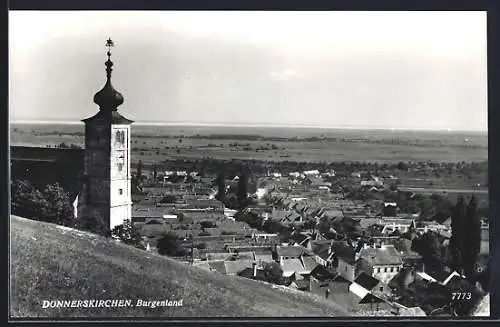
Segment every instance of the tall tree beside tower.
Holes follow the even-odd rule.
[[[246,205],[248,197],[248,185],[249,175],[246,167],[242,167],[240,172],[237,191],[237,198],[239,207],[242,208]]]
[[[225,174],[222,170],[218,175],[215,182],[216,182],[217,187],[218,191],[216,196],[214,197],[218,200],[224,203],[226,190],[225,179]]]
[[[461,271],[463,266],[462,250],[466,231],[465,226],[465,222],[467,213],[467,209],[464,198],[461,196],[457,198],[457,203],[454,208],[452,212],[451,221],[452,235],[450,241],[450,252],[452,256],[453,268],[456,270]]]
[[[474,280],[476,276],[476,266],[480,250],[481,236],[481,224],[477,210],[477,201],[473,195],[467,208],[464,237],[462,252],[463,262],[463,267],[467,278]]]
[[[156,164],[154,164],[153,169],[153,177],[155,183],[157,180],[157,168]]]
[[[137,179],[140,181],[142,178],[142,169],[143,167],[142,160],[139,160],[138,164],[137,165]]]

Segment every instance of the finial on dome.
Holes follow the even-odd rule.
[[[111,48],[114,47],[114,43],[112,39],[110,38],[108,38],[106,42],[106,46],[108,49],[107,53],[108,59],[106,63],[106,67],[107,77],[109,80],[111,77],[111,75],[113,63],[110,59],[111,55]]]
[[[110,59],[111,55],[111,47],[114,47],[114,43],[112,39],[108,38],[106,42],[106,47],[108,48],[107,55],[108,59],[105,64],[106,68],[107,81],[104,87],[100,91],[95,94],[94,98],[94,102],[100,106],[100,110],[107,110],[116,111],[118,106],[122,104],[124,100],[122,95],[112,87],[111,82],[111,76],[113,63]]]

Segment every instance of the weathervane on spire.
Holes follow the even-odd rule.
[[[110,51],[111,47],[114,47],[114,43],[112,39],[110,38],[108,38],[105,45],[108,49],[107,53],[108,59],[106,63],[105,64],[107,68],[106,69],[108,81],[110,80],[111,76],[112,69],[113,63],[110,59],[111,53]]]
[[[106,42],[106,46],[108,49],[108,53],[107,51],[108,59],[111,55],[111,52],[110,51],[113,46],[114,48],[114,43],[112,39],[110,38],[108,38]]]

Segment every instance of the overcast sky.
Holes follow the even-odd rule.
[[[92,11],[22,12],[9,12],[10,86],[10,116],[12,120],[66,120],[77,121],[95,114],[99,108],[93,102],[93,96],[105,83],[106,39],[110,36],[115,42],[111,57],[115,64],[112,79],[114,87],[124,95],[125,101],[118,111],[134,121],[283,125],[294,125],[479,130],[487,129],[486,12],[481,12],[228,12]]]

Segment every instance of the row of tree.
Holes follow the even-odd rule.
[[[452,264],[454,269],[463,272],[467,276],[474,279],[476,275],[476,266],[480,252],[481,238],[481,220],[477,213],[477,202],[476,197],[472,196],[468,205],[466,203],[463,197],[459,197],[456,205],[453,211],[451,218],[452,235],[450,241],[450,250],[452,257]]]
[[[444,266],[448,266],[453,269],[463,274],[470,280],[475,282],[478,276],[477,267],[480,252],[481,236],[481,222],[477,212],[477,206],[475,197],[471,197],[469,204],[466,203],[463,197],[459,197],[452,213],[452,233],[449,246],[444,246],[435,233],[426,233],[412,241],[412,249],[422,255],[425,265],[431,270],[443,270]]]

